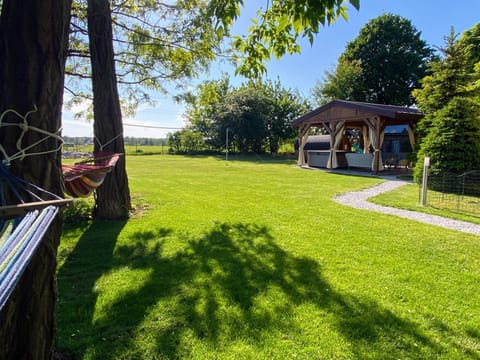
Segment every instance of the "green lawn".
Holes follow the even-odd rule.
[[[59,251],[58,286],[58,349],[79,359],[377,359],[479,359],[480,352],[480,238],[398,218],[341,206],[330,199],[336,194],[375,185],[380,179],[346,176],[298,169],[292,162],[272,161],[258,157],[225,161],[221,158],[166,156],[127,156],[130,185],[135,204],[143,210],[127,222],[97,222],[66,228]]]
[[[419,185],[415,184],[409,184],[407,185],[386,193],[384,193],[370,199],[368,200],[378,204],[427,213],[451,218],[464,221],[480,224],[480,208],[478,208],[478,198],[470,198],[476,201],[476,207],[467,204],[468,197],[465,197],[461,200],[468,211],[461,211],[457,210],[456,197],[453,195],[454,201],[450,203],[446,201],[437,203],[433,202],[436,207],[430,206],[421,206],[419,198]],[[429,196],[440,198],[442,194],[429,190]]]

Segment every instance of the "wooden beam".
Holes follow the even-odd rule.
[[[0,218],[6,219],[16,217],[24,214],[28,212],[36,209],[40,209],[50,205],[61,206],[65,206],[73,202],[73,199],[59,199],[57,200],[53,200],[43,201],[24,203],[13,205],[9,205],[0,207]]]

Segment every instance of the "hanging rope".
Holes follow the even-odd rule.
[[[23,116],[11,108],[0,115],[0,128],[12,126],[21,128],[21,133],[16,143],[17,152],[10,156],[0,143],[0,152],[3,158],[0,162],[0,310],[5,305],[32,258],[48,228],[58,213],[58,207],[72,201],[68,199],[63,199],[48,191],[28,182],[9,172],[9,165],[11,161],[24,158],[30,156],[44,154],[59,151],[64,142],[59,135],[29,125],[27,120],[29,115],[37,110],[36,106],[32,111],[28,112]],[[59,142],[59,146],[55,149],[46,151],[28,152],[43,142],[52,138]],[[23,146],[24,137],[28,131],[33,131],[45,136],[39,140],[27,146]],[[9,112],[17,116],[23,121],[16,123],[4,122],[4,118]]]
[[[105,143],[104,144],[100,143],[100,142],[97,137],[94,137],[95,140],[99,146],[99,151],[103,151],[104,146],[105,147],[120,137],[124,136],[123,135],[123,133],[121,133],[119,134]]]
[[[0,162],[0,193],[0,227],[2,224],[2,219],[6,219],[22,215],[27,212],[36,209],[42,208],[48,205],[62,206],[72,201],[71,199],[64,199],[36,185],[29,183],[17,176],[9,172],[8,166],[4,163]]]
[[[60,151],[64,142],[60,135],[61,129],[58,130],[54,133],[32,126],[28,124],[28,117],[33,113],[37,111],[37,107],[34,105],[34,109],[28,112],[23,116],[15,110],[9,108],[0,115],[0,127],[19,127],[22,131],[16,143],[17,152],[11,155],[7,153],[0,143],[0,151],[3,157],[3,161],[7,163],[18,159],[23,160],[25,157],[45,154]],[[48,150],[28,153],[27,152],[45,141],[52,138],[55,139],[60,143],[57,148]],[[29,131],[33,131],[46,136],[24,148],[22,145],[25,135]],[[12,113],[21,119],[21,122],[13,123],[3,121],[6,115]]]

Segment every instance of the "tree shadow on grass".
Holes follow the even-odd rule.
[[[161,228],[133,234],[129,245],[117,246],[112,258],[113,244],[104,250],[105,254],[96,258],[101,262],[96,270],[83,278],[77,276],[72,284],[67,264],[61,272],[63,285],[80,288],[88,299],[85,311],[87,326],[84,340],[77,348],[76,353],[81,356],[87,353],[91,359],[144,358],[190,358],[193,344],[201,343],[204,348],[222,352],[235,342],[242,341],[249,344],[250,350],[261,352],[265,347],[278,345],[281,337],[301,338],[306,324],[297,323],[299,307],[306,306],[313,309],[313,317],[317,318],[327,314],[326,326],[343,338],[347,348],[332,351],[343,351],[360,356],[370,355],[376,358],[401,358],[420,357],[425,350],[429,355],[442,351],[421,332],[417,325],[398,316],[374,302],[336,291],[323,277],[320,265],[309,258],[288,253],[278,246],[267,228],[251,224],[223,224],[217,224],[200,238],[192,238]],[[93,315],[97,294],[95,288],[95,281],[107,271],[111,273],[122,270],[143,274],[128,290],[118,292],[94,319]],[[186,246],[170,256],[164,249],[165,241],[172,236],[179,236]],[[89,240],[90,247],[95,248],[95,228],[81,237]],[[80,258],[89,254],[86,243],[73,253]],[[328,350],[323,349],[304,356],[329,356]],[[287,351],[301,350],[301,346],[297,345]]]
[[[91,329],[91,325],[98,295],[95,285],[98,279],[112,268],[113,251],[117,241],[118,236],[125,225],[127,221],[95,221],[85,230],[74,248],[70,253],[62,266],[57,273],[58,292],[57,311],[57,324],[64,334],[60,343],[60,350],[87,346],[91,333],[83,333],[85,329]],[[79,342],[78,338],[85,339]]]

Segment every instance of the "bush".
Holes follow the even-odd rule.
[[[79,223],[90,220],[92,217],[93,206],[93,202],[89,200],[81,199],[77,199],[69,206],[63,211],[63,219],[65,223],[69,223],[71,224],[75,223]]]

